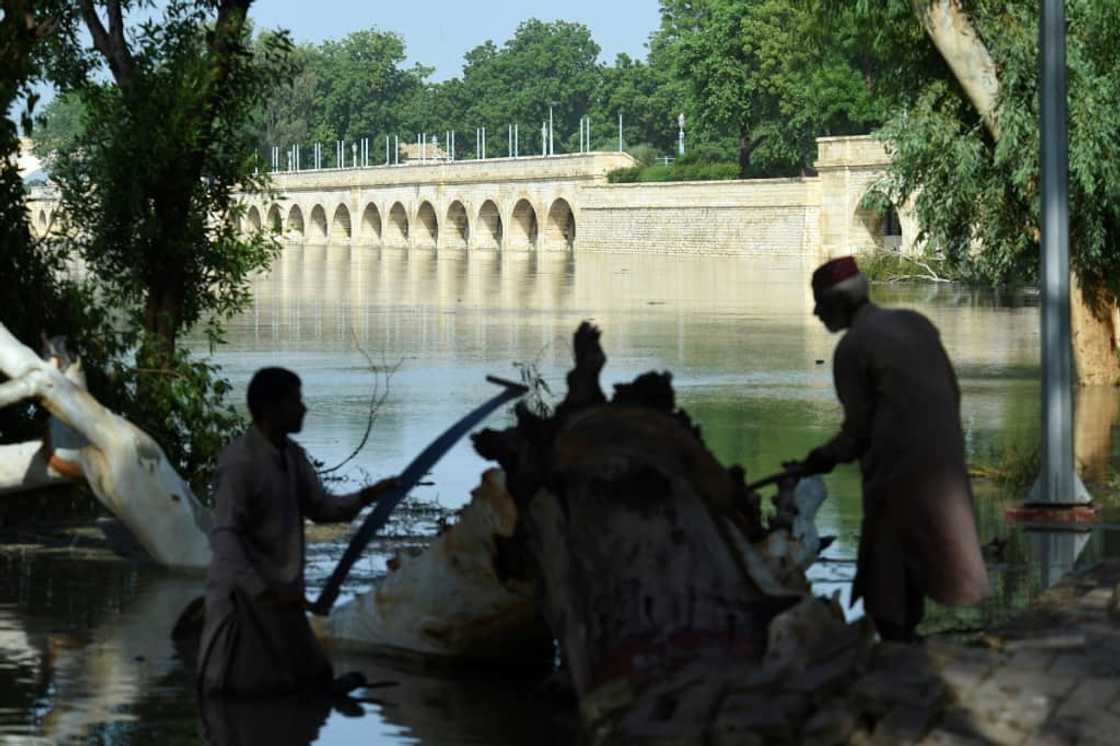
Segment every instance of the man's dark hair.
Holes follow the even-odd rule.
[[[279,367],[268,367],[257,370],[249,384],[247,392],[247,402],[251,417],[255,421],[259,420],[265,407],[278,402],[291,394],[294,389],[298,389],[301,385],[301,380],[298,375],[287,369]]]

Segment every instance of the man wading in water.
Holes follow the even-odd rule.
[[[912,311],[883,309],[868,301],[869,284],[851,256],[827,261],[813,273],[814,313],[831,333],[848,329],[835,350],[833,368],[836,391],[845,411],[841,431],[829,442],[811,451],[794,469],[805,475],[830,472],[836,464],[860,459],[863,482],[863,520],[852,602],[864,597],[866,611],[884,640],[916,642],[915,628],[923,616],[925,596],[950,606],[979,602],[991,592],[978,541],[959,416],[960,395],[956,377],[935,327],[922,315]]]
[[[301,382],[297,375],[279,367],[258,370],[249,384],[247,398],[253,425],[222,452],[216,474],[214,524],[210,536],[213,554],[208,573],[205,624],[200,645],[198,676],[201,693],[246,695],[279,694],[311,689],[338,694],[363,683],[359,675],[347,675],[334,682],[331,665],[313,635],[305,615],[304,561],[305,557],[304,517],[320,522],[346,522],[396,484],[391,478],[346,496],[332,496],[325,490],[305,452],[287,436],[300,431],[306,409],[301,398]]]

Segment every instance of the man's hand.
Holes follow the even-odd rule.
[[[374,484],[364,487],[360,492],[363,506],[367,506],[376,501],[384,494],[400,486],[401,483],[399,477],[392,477],[381,480]]]
[[[832,471],[836,463],[826,447],[822,446],[812,450],[803,461],[798,464],[796,468],[804,476],[809,476],[817,474],[826,474]]]

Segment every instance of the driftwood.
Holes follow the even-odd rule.
[[[845,681],[868,648],[868,629],[846,625],[836,603],[811,597],[805,573],[821,546],[812,521],[824,494],[818,479],[780,490],[775,518],[764,521],[759,496],[747,490],[742,468],[721,466],[705,447],[699,430],[675,404],[669,375],[648,373],[617,389],[608,403],[597,380],[605,361],[596,328],[584,323],[575,335],[575,367],[568,376],[569,393],[551,418],[540,418],[519,405],[515,427],[502,431],[487,430],[473,437],[478,453],[500,463],[522,518],[506,555],[505,573],[539,581],[542,613],[559,641],[590,735],[604,743],[669,738],[691,742],[753,730],[771,740],[797,738],[809,709],[809,694]]]
[[[391,564],[390,573],[372,589],[334,608],[328,618],[311,617],[314,629],[329,647],[339,650],[380,653],[406,657],[421,656],[445,662],[498,664],[514,666],[550,666],[554,655],[553,636],[538,613],[532,584],[498,576],[500,545],[514,534],[518,513],[499,469],[488,470],[454,525],[418,554],[401,553]]]
[[[85,388],[74,365],[67,366],[70,376],[49,360],[43,360],[0,324],[0,373],[11,379],[0,385],[0,406],[36,398],[67,430],[77,446],[65,455],[74,476],[84,478],[99,501],[131,531],[140,545],[159,563],[173,568],[204,569],[210,558],[208,535],[210,515],[168,461],[161,448],[149,435],[96,401]],[[33,480],[44,471],[34,460],[27,462],[26,479]],[[25,463],[14,462],[17,469]]]

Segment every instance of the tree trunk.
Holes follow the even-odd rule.
[[[167,461],[158,444],[137,427],[102,406],[87,391],[14,338],[6,328],[0,325],[0,372],[12,379],[0,385],[0,407],[30,398],[37,399],[59,420],[84,438],[83,445],[74,452],[74,462],[98,499],[133,533],[140,544],[156,561],[169,567],[201,569],[207,566],[210,556],[208,536],[210,515]]]
[[[1095,293],[1087,293],[1075,272],[1071,273],[1070,292],[1072,344],[1076,379],[1079,385],[1102,385],[1115,386],[1120,383],[1120,357],[1117,344],[1120,327],[1120,310],[1109,292],[1105,290]]]
[[[912,0],[914,11],[932,41],[946,62],[995,141],[1000,138],[1000,128],[997,115],[997,103],[1000,87],[995,65],[989,52],[975,30],[960,0]]]
[[[749,177],[751,161],[751,156],[754,148],[754,144],[750,139],[749,134],[745,128],[740,130],[739,139],[739,179],[745,179]]]
[[[585,323],[575,336],[576,367],[568,376],[569,393],[552,418],[541,419],[519,405],[516,426],[501,432],[487,430],[473,437],[478,452],[501,463],[521,517],[507,571],[539,579],[542,611],[559,642],[588,726],[600,739],[626,741],[652,727],[664,737],[715,735],[725,714],[740,726],[760,713],[721,710],[743,678],[764,672],[771,684],[785,671],[800,671],[820,653],[819,641],[852,643],[860,635],[844,625],[842,615],[810,596],[805,573],[821,546],[812,520],[824,495],[820,480],[806,480],[796,491],[788,482],[775,501],[779,511],[768,526],[762,522],[759,496],[747,490],[740,467],[724,468],[711,454],[686,414],[676,408],[668,374],[648,373],[618,387],[611,402],[605,402],[597,380],[605,358],[598,343],[599,331]],[[765,716],[793,728],[808,700],[800,699],[787,708],[779,696]]]

